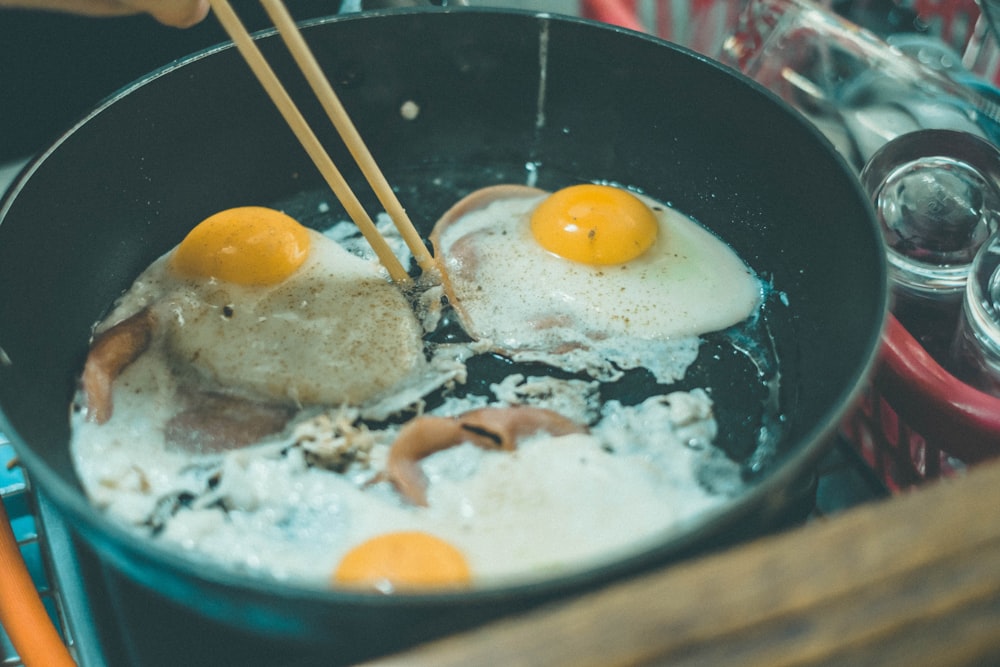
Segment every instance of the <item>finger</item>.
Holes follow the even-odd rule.
[[[144,10],[149,13],[162,24],[179,28],[188,28],[201,22],[208,14],[210,7],[208,0],[185,1],[179,2],[164,2],[160,0],[155,0],[151,2],[145,2]]]
[[[103,17],[123,16],[146,12],[165,25],[181,28],[193,26],[205,18],[209,10],[208,0],[174,0],[170,1],[160,0],[0,0],[0,8],[7,7],[55,11],[88,16]]]

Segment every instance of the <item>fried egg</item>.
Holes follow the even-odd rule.
[[[761,282],[729,246],[680,212],[651,199],[613,186],[585,184],[550,193],[524,186],[494,186],[474,192],[451,208],[436,225],[432,237],[448,297],[468,334],[507,354],[536,353],[567,356],[590,350],[622,367],[650,366],[671,352],[661,344],[675,340],[689,358],[697,344],[692,338],[742,322],[759,306],[762,296]],[[662,381],[677,379],[677,370],[664,370]]]
[[[296,406],[313,405],[362,404],[398,386],[423,365],[422,328],[402,292],[386,280],[377,264],[357,258],[315,230],[308,229],[281,212],[260,207],[243,207],[214,214],[193,229],[176,248],[162,257],[141,274],[99,332],[143,309],[151,310],[165,352],[175,365],[195,372],[206,385],[261,400]]]
[[[708,394],[696,390],[654,397],[631,407],[612,400],[601,407],[599,420],[589,432],[558,436],[539,433],[520,441],[515,452],[489,450],[469,444],[447,448],[422,460],[428,483],[429,506],[419,507],[403,501],[388,483],[371,484],[372,472],[380,469],[398,429],[370,432],[374,440],[367,458],[336,474],[306,462],[302,447],[310,447],[330,425],[304,422],[293,439],[269,445],[228,452],[220,466],[211,471],[215,483],[169,517],[158,539],[234,570],[315,587],[358,588],[387,593],[495,586],[559,575],[605,563],[659,538],[688,519],[719,506],[741,489],[739,466],[710,445],[716,429]],[[585,391],[581,386],[561,382],[551,393]],[[443,405],[432,414],[449,414],[452,407]]]
[[[374,419],[410,407],[425,394],[464,372],[462,364],[442,356],[425,359],[420,325],[409,302],[376,263],[356,257],[319,232],[306,228],[279,211],[257,207],[242,207],[221,212],[203,221],[175,248],[151,263],[98,326],[74,405],[71,445],[80,475],[93,500],[101,506],[125,508],[118,513],[131,518],[148,514],[160,499],[196,488],[205,480],[187,475],[194,461],[278,435],[300,410],[331,406],[356,406]]]
[[[374,589],[387,593],[416,589],[462,587],[468,585],[471,575],[468,563],[461,551],[443,539],[422,531],[411,530],[380,534],[367,540],[349,550],[341,560],[332,576],[333,584]]]

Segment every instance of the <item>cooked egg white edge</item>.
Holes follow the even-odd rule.
[[[649,198],[641,197],[655,213],[661,228],[656,242],[643,256],[622,265],[591,266],[560,259],[537,245],[526,219],[542,197],[500,199],[469,212],[445,228],[440,237],[446,271],[475,335],[488,337],[501,346],[516,350],[546,344],[547,331],[525,332],[524,323],[543,323],[562,316],[568,319],[566,327],[589,334],[592,339],[623,336],[648,339],[694,336],[725,328],[746,319],[761,302],[762,285],[730,247],[688,217]],[[471,246],[476,258],[466,261],[454,252],[457,242]]]

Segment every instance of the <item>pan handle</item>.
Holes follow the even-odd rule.
[[[980,391],[958,380],[932,358],[908,331],[890,314],[882,339],[882,347],[874,379],[875,386],[904,423],[948,453],[967,463],[972,464],[1000,455],[1000,399]]]

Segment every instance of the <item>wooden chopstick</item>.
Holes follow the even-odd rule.
[[[400,233],[421,269],[428,271],[434,266],[431,256],[410,219],[374,159],[329,81],[303,37],[291,15],[282,0],[260,0],[324,109],[382,205]]]
[[[391,280],[402,286],[412,285],[412,280],[381,234],[334,163],[260,51],[227,0],[209,0],[214,13],[242,56],[322,175],[389,273]]]

